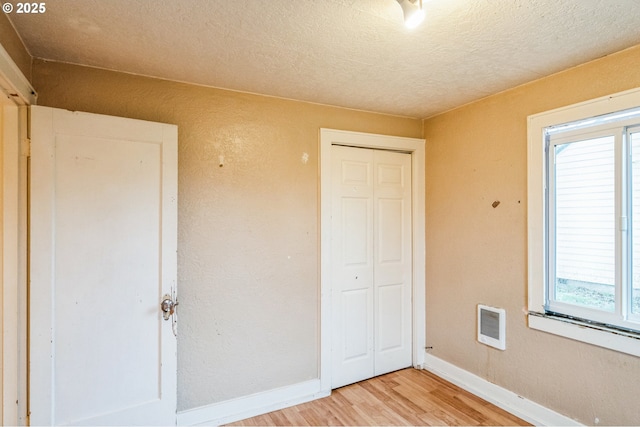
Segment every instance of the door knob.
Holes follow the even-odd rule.
[[[180,304],[176,301],[174,302],[172,298],[169,294],[165,294],[163,297],[161,304],[161,309],[163,313],[163,316],[164,320],[168,320],[170,316],[174,314],[175,308],[176,307]]]

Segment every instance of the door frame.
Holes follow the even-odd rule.
[[[0,95],[3,99],[2,106],[3,134],[0,141],[2,151],[0,173],[0,209],[2,213],[0,240],[2,247],[0,254],[2,266],[0,273],[2,277],[2,290],[0,295],[2,340],[0,344],[0,365],[7,374],[3,375],[0,396],[0,419],[3,425],[28,425],[27,368],[27,244],[27,177],[29,146],[27,123],[28,119],[28,106],[36,103],[37,95],[30,83],[1,44],[0,46]]]
[[[426,265],[425,204],[425,139],[420,139],[320,128],[320,262],[321,266],[320,277],[320,365],[319,369],[321,391],[328,394],[331,392],[331,345],[332,340],[331,317],[331,298],[332,292],[331,273],[332,269],[331,260],[331,153],[333,145],[342,145],[361,148],[401,151],[411,154],[412,172],[412,270],[412,366],[421,368],[425,359],[426,331],[425,271]]]

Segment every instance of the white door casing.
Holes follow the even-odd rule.
[[[177,126],[41,107],[31,107],[31,135],[30,228],[31,232],[30,331],[30,421],[32,425],[107,424],[168,425],[176,422],[176,340],[171,321],[162,320],[160,305],[162,294],[176,291],[177,263]]]
[[[332,326],[332,388],[334,388],[410,366],[412,361],[411,334],[412,249],[411,240],[411,155],[404,153],[339,146],[334,146],[332,150]]]
[[[3,133],[1,138],[2,162],[0,183],[2,182],[2,229],[0,241],[3,247],[2,261],[2,309],[0,314],[2,326],[2,340],[0,362],[2,373],[2,412],[1,420],[3,425],[27,425],[27,266],[27,175],[28,153],[27,125],[28,105],[34,103],[38,96],[30,83],[5,49],[0,45],[0,104],[2,108]]]
[[[19,181],[19,107],[0,92],[0,215],[2,226],[0,233],[0,274],[3,286],[0,295],[0,313],[1,337],[0,348],[3,353],[0,357],[2,376],[2,386],[0,390],[2,413],[1,421],[3,425],[18,425],[20,420],[18,405],[20,399],[19,392],[20,363],[18,315],[19,301],[19,279],[20,273],[19,262],[19,216],[20,212]]]
[[[332,279],[332,207],[331,154],[334,146],[346,146],[398,151],[411,153],[411,181],[412,205],[411,209],[412,275],[412,327],[412,365],[418,367],[424,363],[425,331],[425,198],[425,141],[421,139],[370,134],[329,129],[321,129],[320,136],[321,253],[320,338],[321,345],[320,364],[321,393],[329,394],[332,387]]]

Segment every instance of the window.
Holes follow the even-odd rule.
[[[546,202],[548,221],[546,233],[548,273],[546,284],[546,311],[592,321],[621,328],[636,330],[640,328],[637,317],[640,311],[640,200],[640,111],[634,110],[623,115],[616,113],[574,124],[588,123],[583,129],[571,130],[572,125],[547,128],[545,134],[547,142],[547,198]],[[624,116],[626,120],[610,120],[614,116]]]
[[[529,117],[529,189],[529,326],[640,356],[640,91],[631,91],[609,97]]]

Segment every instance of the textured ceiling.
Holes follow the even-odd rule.
[[[640,0],[432,0],[425,2],[428,17],[418,29],[404,29],[401,9],[395,0],[47,0],[45,14],[9,14],[10,18],[30,53],[35,57],[218,87],[372,111],[422,118],[640,43]]]

